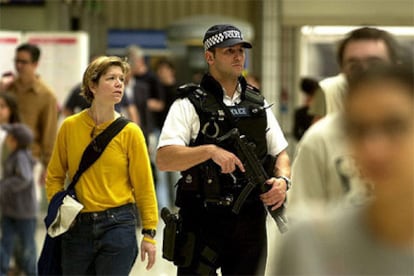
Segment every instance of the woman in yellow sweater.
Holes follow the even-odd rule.
[[[143,228],[143,237],[140,248],[142,262],[148,257],[147,270],[153,266],[156,252],[154,236],[158,221],[158,210],[149,158],[143,134],[140,128],[134,123],[128,123],[121,132],[113,138],[97,161],[83,173],[75,187],[77,198],[84,206],[71,229],[62,235],[62,266],[64,275],[128,275],[138,255],[137,239],[136,235],[137,209],[139,210]],[[59,131],[47,172],[46,189],[49,201],[57,191],[62,191],[67,177],[71,180],[77,170],[84,150],[92,140],[121,115],[115,111],[114,105],[121,101],[125,86],[124,81],[129,69],[128,64],[117,57],[102,56],[91,62],[83,75],[82,94],[91,104],[90,108],[65,119]]]

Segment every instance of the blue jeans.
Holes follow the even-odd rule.
[[[20,245],[21,243],[22,250],[21,259],[19,263],[21,269],[28,275],[37,275],[37,254],[35,238],[36,224],[36,218],[24,219],[17,219],[3,216],[1,222],[1,231],[2,235],[0,247],[0,276],[7,275],[9,268],[10,259],[13,254],[16,236]]]
[[[62,267],[64,275],[129,275],[138,254],[138,250],[136,233],[137,229],[136,222],[136,210],[134,204],[128,204],[122,206],[109,209],[101,212],[81,213],[76,219],[75,225],[67,232],[62,237]]]

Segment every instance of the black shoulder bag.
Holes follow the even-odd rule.
[[[76,199],[76,196],[74,188],[82,173],[88,169],[100,156],[113,137],[114,137],[125,127],[129,120],[121,116],[113,122],[87,146],[82,156],[78,169],[71,182],[65,190],[57,193],[54,195],[49,204],[47,214],[44,220],[47,229],[57,217],[59,208],[62,205],[64,197],[69,196]],[[38,275],[62,275],[61,258],[61,235],[52,238],[47,232],[38,263]]]

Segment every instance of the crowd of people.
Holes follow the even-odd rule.
[[[70,229],[62,235],[62,267],[64,275],[129,275],[139,253],[148,270],[157,265],[157,246],[156,233],[159,223],[159,210],[166,207],[172,210],[177,228],[174,242],[163,240],[158,242],[174,244],[172,259],[179,275],[216,275],[218,269],[222,275],[292,275],[321,275],[414,274],[414,185],[414,97],[413,62],[402,55],[402,48],[391,34],[378,28],[364,27],[353,30],[340,41],[337,54],[340,74],[322,80],[306,77],[301,79],[300,86],[306,97],[304,106],[295,112],[293,132],[298,143],[294,156],[287,156],[288,139],[260,89],[258,77],[244,74],[246,51],[253,46],[235,25],[213,25],[204,33],[203,44],[207,69],[198,82],[179,86],[174,63],[166,58],[160,58],[151,67],[142,48],[134,44],[127,48],[124,57],[98,56],[92,57],[80,83],[73,88],[62,107],[63,122],[58,124],[59,110],[55,94],[36,72],[42,53],[36,45],[25,43],[16,48],[14,60],[16,76],[5,73],[0,88],[0,276],[10,273],[12,261],[26,275],[37,275],[36,225],[42,203],[48,201],[74,177],[85,149],[90,144],[97,147],[95,139],[120,117],[127,117],[129,122],[110,142],[96,162],[80,178],[75,188],[77,200],[84,206]],[[289,221],[288,233],[281,236],[281,247],[267,243],[267,213]],[[278,250],[277,260],[268,260],[268,250]],[[142,240],[138,248],[137,228],[142,230]],[[252,164],[262,169],[252,171]]]

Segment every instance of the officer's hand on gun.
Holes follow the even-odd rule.
[[[272,177],[266,181],[266,184],[271,186],[270,190],[265,193],[261,194],[260,198],[266,206],[272,206],[271,210],[275,210],[281,206],[284,202],[286,197],[286,184],[284,180]],[[214,162],[220,166],[222,173],[231,173],[235,171],[237,166],[242,172],[245,172],[245,169],[241,160],[234,154],[218,146],[215,146],[211,158]]]
[[[235,171],[236,169],[236,165],[242,172],[246,172],[242,162],[241,161],[236,155],[216,145],[211,153],[211,158],[216,164],[220,166],[222,174],[223,173],[231,173]]]
[[[267,192],[260,195],[260,197],[263,202],[266,206],[272,206],[271,211],[275,210],[281,206],[284,202],[286,197],[286,184],[284,180],[282,179],[278,179],[274,177],[272,177],[266,181],[266,185],[271,185],[271,189]]]

